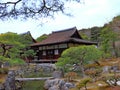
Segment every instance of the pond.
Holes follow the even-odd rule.
[[[40,80],[34,80],[36,81],[24,81],[22,86],[23,86],[21,90],[45,90],[44,87],[44,82],[46,81],[42,80],[38,81]],[[51,74],[51,72],[46,72],[41,71],[37,72],[33,72],[28,74],[25,73],[23,76],[23,77],[28,78],[34,78],[47,77],[51,77],[52,72]]]
[[[20,90],[45,90],[43,86],[44,86],[44,81],[27,81],[22,84],[24,84],[22,89]]]

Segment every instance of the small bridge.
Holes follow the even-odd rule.
[[[42,77],[40,78],[15,78],[16,81],[35,81],[44,80],[53,79],[53,77]]]

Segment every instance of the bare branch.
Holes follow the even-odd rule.
[[[18,1],[10,2],[12,1],[8,2],[0,2],[0,19],[13,18],[19,18],[17,17],[22,18],[20,17],[25,18],[37,18],[44,17],[53,16],[55,12],[57,12],[62,11],[60,12],[64,13],[64,2],[62,1],[77,1],[77,2],[81,0],[16,0]]]

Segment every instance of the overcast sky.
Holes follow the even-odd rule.
[[[23,33],[29,31],[30,31],[33,37],[36,38],[43,34],[48,34],[52,32],[53,31],[61,30],[63,29],[70,28],[75,26],[78,28],[76,29],[89,28],[95,26],[102,26],[106,23],[107,23],[112,20],[112,18],[118,15],[120,15],[120,0],[82,0],[81,3],[69,3],[65,6],[67,7],[66,11],[71,13],[74,16],[70,17],[60,14],[55,14],[55,19],[48,19],[34,20],[30,19],[26,21],[15,20],[1,21],[0,22],[0,33],[4,33],[10,31],[10,32],[14,32],[20,34],[18,33]],[[45,24],[42,24],[43,23]]]

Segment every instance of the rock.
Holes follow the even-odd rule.
[[[15,90],[16,89],[15,82],[15,72],[12,70],[8,72],[8,75],[5,82],[5,90]]]
[[[63,78],[64,75],[62,71],[54,71],[52,75],[53,78]]]
[[[51,79],[53,80],[49,80],[45,81],[45,83],[44,88],[47,89],[48,89],[53,86],[58,84],[59,80],[60,79]]]
[[[103,69],[103,73],[108,73],[110,68],[110,66],[104,66]]]
[[[48,89],[49,90],[60,90],[58,86],[56,85],[53,86]]]
[[[63,87],[62,86],[60,90],[69,90],[69,88],[64,86]]]
[[[4,68],[10,67],[10,63],[9,62],[5,62],[3,65]]]
[[[64,86],[70,88],[74,88],[76,86],[74,84],[67,82],[67,84],[66,82]]]
[[[47,80],[45,83],[44,88],[48,90],[69,90],[71,88],[75,87],[75,85],[71,83],[65,82],[64,80],[60,79],[53,79],[51,80]]]
[[[59,80],[59,87],[65,86],[64,85],[66,82],[63,80]]]
[[[2,84],[0,84],[0,90],[5,90],[4,87],[4,85]]]
[[[55,66],[54,64],[38,64],[36,65],[38,69],[42,69],[45,73],[49,73],[54,71],[56,67]]]

